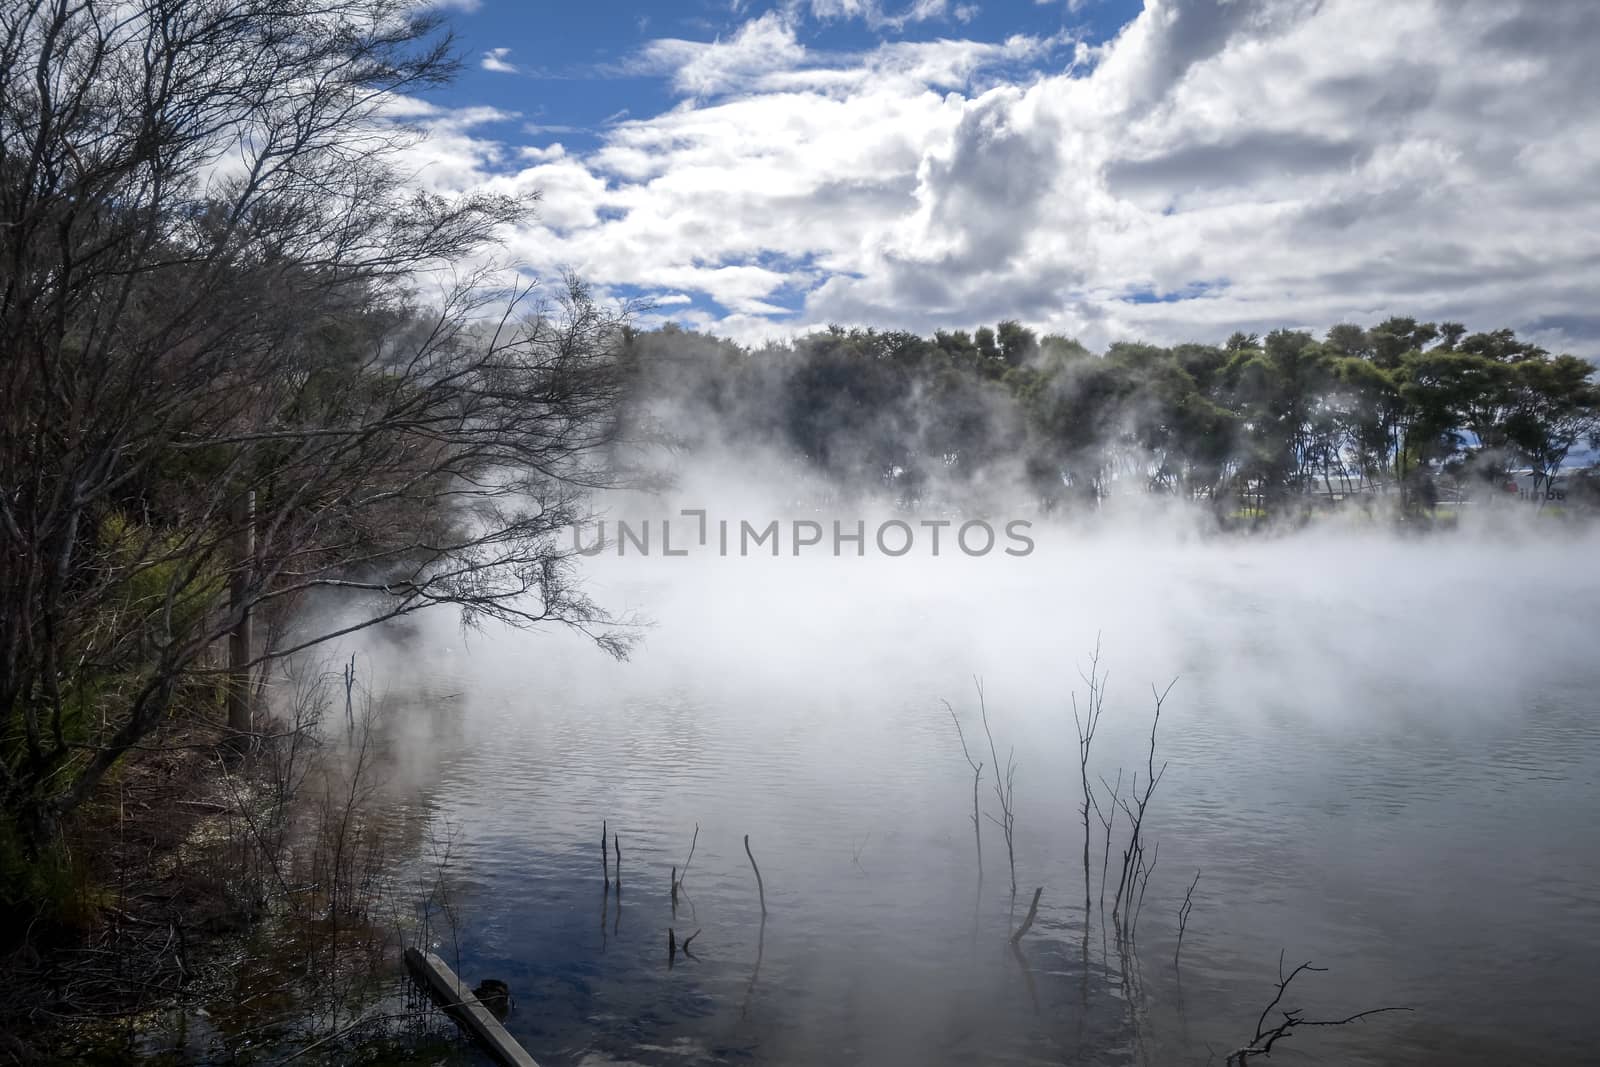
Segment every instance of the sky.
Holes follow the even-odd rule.
[[[444,194],[480,189],[540,196],[535,218],[509,235],[506,254],[540,277],[571,268],[606,294],[651,301],[645,325],[667,320],[757,344],[833,323],[930,332],[1013,319],[1101,347],[1115,340],[1219,342],[1235,329],[1313,328],[1403,314],[1486,329],[1511,326],[1555,350],[1600,355],[1600,7],[1596,0],[688,0],[566,3],[455,0],[447,4],[466,69],[455,84],[396,108],[428,133],[414,152],[417,181]]]

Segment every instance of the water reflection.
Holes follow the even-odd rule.
[[[429,792],[435,814],[463,827],[455,855],[463,976],[508,979],[518,1004],[507,1025],[546,1064],[717,1062],[1160,1062],[1238,1047],[1269,994],[1280,947],[1331,968],[1300,993],[1333,1012],[1373,1006],[1373,998],[1418,1005],[1417,1019],[1385,1024],[1381,1039],[1327,1032],[1295,1041],[1342,1062],[1427,1062],[1448,1046],[1460,1062],[1497,1062],[1493,1043],[1452,1045],[1463,1029],[1496,1038],[1540,1019],[1547,1039],[1578,1049],[1577,992],[1600,979],[1592,954],[1571,949],[1596,937],[1595,854],[1574,851],[1542,817],[1593,782],[1595,755],[1573,755],[1573,740],[1595,737],[1558,690],[1543,694],[1526,724],[1497,738],[1512,759],[1490,759],[1480,741],[1410,759],[1376,736],[1314,780],[1292,727],[1255,740],[1275,757],[1240,776],[1225,728],[1199,709],[1175,716],[1167,752],[1173,767],[1151,814],[1167,872],[1205,866],[1179,969],[1173,966],[1177,914],[1188,879],[1158,872],[1141,929],[1142,962],[1083,922],[1072,789],[1038,771],[1019,796],[1018,881],[1046,887],[1034,929],[1015,947],[1008,942],[1017,920],[1004,871],[980,884],[970,830],[970,781],[949,736],[912,725],[913,707],[891,710],[897,745],[873,746],[826,714],[805,729],[691,697],[609,705],[547,690],[533,713],[507,693],[484,692],[459,713],[460,740]],[[607,825],[616,879],[593,877],[593,826]],[[661,951],[680,915],[697,931],[693,955]],[[769,914],[765,917],[743,844],[748,829],[761,854]],[[696,823],[695,856],[674,899],[674,871]],[[628,924],[623,923],[620,829],[628,836]],[[839,772],[846,751],[856,779]]]

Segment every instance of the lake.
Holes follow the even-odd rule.
[[[439,923],[434,947],[469,980],[505,979],[516,1003],[506,1025],[544,1065],[748,1063],[1215,1063],[1248,1041],[1276,986],[1279,960],[1328,968],[1297,976],[1284,1001],[1311,1021],[1392,1005],[1412,1008],[1339,1027],[1301,1027],[1274,1048],[1276,1059],[1359,1064],[1562,1062],[1586,1058],[1600,1037],[1592,1006],[1600,981],[1600,689],[1600,545],[1591,537],[1500,533],[1397,540],[1357,531],[1232,540],[1127,530],[1050,534],[1028,558],[594,558],[587,569],[596,599],[653,620],[631,662],[616,664],[570,632],[461,632],[443,616],[359,649],[393,709],[402,777],[448,847],[454,929]],[[1090,776],[1144,775],[1155,686],[1176,680],[1159,723],[1147,837],[1159,845],[1132,952],[1120,952],[1096,905],[1085,936],[1082,803],[1072,702],[1097,641],[1111,680]],[[981,678],[999,764],[1015,753],[1015,902],[974,679]],[[982,772],[981,884],[972,824],[973,778],[944,700],[956,711]],[[604,887],[600,853],[602,822],[621,844],[620,892]],[[1038,919],[1013,953],[1007,936],[1042,886]],[[1181,956],[1174,962],[1179,907],[1198,870]],[[699,832],[675,912],[669,870],[682,864]],[[1102,826],[1094,819],[1092,896],[1099,896]],[[765,880],[765,922],[743,836]],[[1126,819],[1117,820],[1110,878],[1115,884]],[[669,959],[668,928],[691,949]]]

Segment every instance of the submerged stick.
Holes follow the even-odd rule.
[[[1043,886],[1036,888],[1024,920],[1011,936],[1010,940],[1013,945],[1017,945],[1022,937],[1028,932],[1036,918],[1037,910]]]
[[[1174,965],[1178,965],[1188,918],[1193,906],[1192,895],[1201,875],[1201,870],[1197,869],[1196,874],[1186,892],[1184,900],[1179,910],[1178,919],[1178,932],[1177,943],[1174,956]]]
[[[760,900],[761,912],[764,920],[767,914],[764,896],[764,887],[759,869],[751,851],[749,843],[749,836],[747,833],[744,837],[744,847],[753,869],[757,881]]]
[[[620,896],[621,885],[620,866],[620,841],[618,835],[612,835],[612,842],[615,852],[615,857],[616,885]]]
[[[764,953],[765,914],[763,915],[758,932],[758,948],[750,979],[741,1008],[741,1019],[747,1017],[749,1007],[758,979]]]
[[[607,823],[603,819],[601,844],[603,875],[607,889],[610,885],[610,873],[607,856]]]
[[[670,878],[671,901],[674,907],[676,906],[683,879],[685,879],[697,845],[698,833],[698,823],[696,823],[690,849],[683,866],[683,877],[678,876],[678,867],[673,866]]]
[[[685,879],[697,845],[698,833],[698,823],[696,823],[694,829],[690,849],[683,866],[683,876]],[[683,880],[680,877],[679,882]]]

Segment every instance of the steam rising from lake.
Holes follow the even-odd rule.
[[[1143,1037],[1173,1055],[1242,1042],[1270,993],[1279,949],[1333,968],[1300,994],[1316,1015],[1402,1002],[1420,1011],[1361,1033],[1322,1031],[1295,1040],[1348,1062],[1497,1062],[1532,1019],[1554,1048],[1580,1048],[1581,991],[1600,979],[1600,909],[1584,901],[1600,870],[1600,834],[1590,817],[1600,777],[1599,538],[1543,515],[1466,516],[1460,529],[1403,538],[1382,522],[1330,517],[1297,532],[1219,536],[1180,511],[1132,506],[1071,524],[991,508],[988,521],[1031,520],[1031,554],[876,553],[869,531],[880,521],[930,517],[810,492],[797,478],[730,477],[726,465],[668,496],[608,501],[607,520],[658,524],[650,555],[610,547],[582,563],[591,595],[614,611],[651,619],[630,662],[615,663],[573,632],[461,632],[444,616],[420,619],[408,640],[365,644],[375,674],[389,692],[433,694],[436,714],[414,721],[418,765],[444,752],[446,771],[424,789],[439,815],[461,827],[470,958],[563,1002],[564,1059],[665,1061],[607,1013],[660,1015],[645,1037],[776,1060],[823,1056],[846,1030],[890,1063],[985,1050],[1070,1058],[1075,1048],[1131,1049],[1119,1000],[1050,1011],[1082,929],[1081,829],[1071,700],[1098,640],[1112,679],[1092,775],[1144,768],[1154,685],[1178,679],[1160,726],[1156,762],[1171,761],[1152,807],[1150,831],[1162,846],[1140,935],[1142,955],[1170,959],[1177,904],[1196,868],[1205,870],[1184,951],[1186,984],[1147,982]],[[979,731],[974,677],[982,679],[1000,764],[1015,751],[1019,885],[1046,887],[1034,951],[1045,1007],[1017,1017],[1016,970],[976,963],[959,990],[932,979],[915,987],[934,1015],[967,1012],[960,1034],[889,1012],[880,998],[836,993],[840,972],[876,988],[968,967],[934,951],[973,920],[972,780],[942,700],[955,706],[985,767],[981,801],[993,810],[994,761]],[[708,521],[863,520],[870,536],[863,556],[821,549],[718,553],[715,534],[682,557],[660,554],[659,521],[690,533],[681,509],[705,509]],[[703,948],[718,961],[697,972],[704,1011],[679,1006],[654,957],[670,921],[663,890],[696,822],[702,826],[693,879]],[[595,941],[593,849],[601,818],[619,831],[636,885],[617,940]],[[765,935],[767,998],[737,1013],[756,944],[749,874],[738,842],[752,834],[784,933]],[[1009,882],[998,828],[985,820],[984,938],[1003,946]],[[1097,1022],[1071,1037],[1060,1020],[1082,1009]]]

